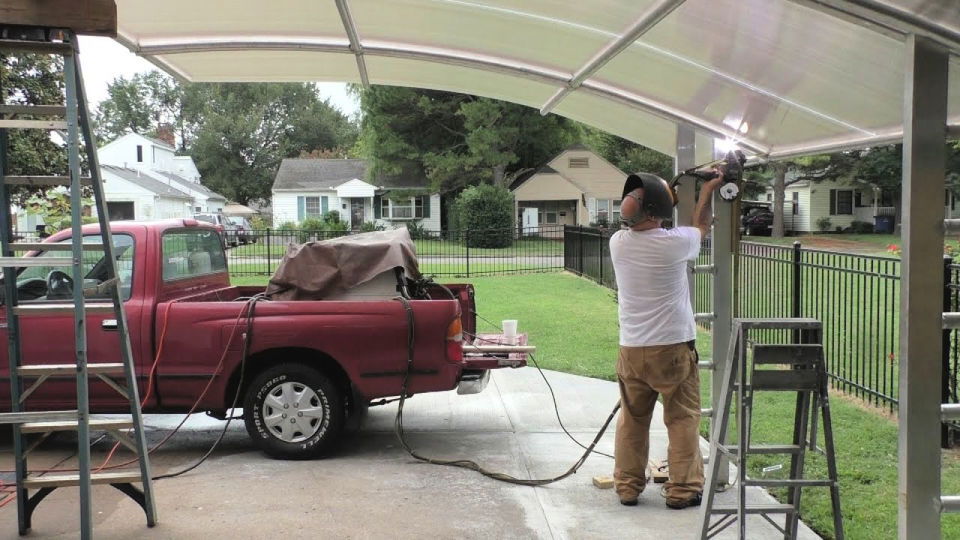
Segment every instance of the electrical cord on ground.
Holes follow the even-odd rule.
[[[246,330],[243,343],[239,376],[237,388],[229,410],[233,410],[237,407],[244,381],[246,364],[252,342],[256,303],[266,298],[262,293],[245,300],[248,304]],[[235,417],[231,416],[227,420],[218,437],[204,455],[194,463],[178,471],[154,476],[152,480],[159,480],[173,478],[187,473],[197,468],[209,458],[222,441]]]
[[[425,457],[418,454],[406,441],[403,426],[403,410],[414,359],[415,327],[414,313],[411,304],[405,297],[395,298],[402,303],[406,313],[408,348],[407,362],[402,384],[397,414],[395,420],[395,433],[400,443],[409,454],[416,459],[431,464],[457,467],[472,470],[493,479],[513,484],[535,487],[550,484],[566,478],[576,473],[590,455],[610,424],[620,407],[619,400],[590,445],[581,457],[565,472],[555,477],[542,479],[521,479],[502,473],[487,470],[472,460],[445,460]]]

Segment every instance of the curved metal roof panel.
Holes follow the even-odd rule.
[[[196,81],[339,81],[410,86],[449,90],[508,100],[575,118],[671,155],[675,152],[677,124],[692,125],[702,135],[732,139],[753,153],[779,156],[888,142],[901,137],[905,32],[916,32],[935,40],[953,52],[950,64],[950,124],[960,126],[960,8],[955,0],[588,0],[573,2],[546,0],[341,0],[325,2],[234,0],[226,10],[220,2],[117,0],[120,38],[126,45],[182,79]]]

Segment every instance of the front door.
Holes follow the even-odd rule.
[[[364,220],[364,199],[360,198],[351,198],[350,208],[351,210],[351,226],[352,230],[359,230]]]

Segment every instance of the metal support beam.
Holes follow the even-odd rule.
[[[938,504],[940,497],[940,424],[941,406],[939,392],[930,392],[930,381],[940,381],[942,346],[942,291],[943,275],[945,144],[948,79],[948,53],[943,47],[924,37],[907,36],[906,48],[904,106],[902,260],[900,313],[899,446],[899,500],[898,533],[900,539],[937,539],[941,537]]]
[[[733,233],[737,230],[733,208],[733,204],[724,201],[714,192],[713,204],[714,218],[711,243],[714,274],[712,295],[714,319],[711,327],[713,359],[715,366],[711,392],[713,410],[722,410],[724,405],[719,402],[723,387],[723,374],[727,373],[731,359],[726,357],[732,332],[732,322],[734,315],[733,295],[734,279],[734,251]],[[729,462],[727,456],[716,456],[720,461],[717,479],[729,479]],[[719,418],[711,417],[711,434]]]
[[[677,129],[675,173],[692,168],[696,165],[696,151],[695,144],[696,134],[693,128],[685,125],[679,125]],[[678,201],[674,211],[674,221],[676,225],[686,226],[692,224],[693,214],[695,203],[695,178],[685,178],[678,183],[677,188]],[[695,306],[695,276],[690,272],[688,280],[691,304]]]
[[[360,79],[364,87],[369,87],[369,81],[367,71],[363,54],[363,50],[357,30],[356,25],[349,8],[347,0],[336,0],[336,5],[344,26],[350,45],[350,50],[355,55]]]
[[[599,51],[578,70],[573,75],[566,85],[556,91],[540,109],[540,114],[545,115],[552,111],[567,95],[581,86],[584,81],[593,75],[620,53],[625,50],[644,34],[652,28],[684,2],[684,0],[660,0],[645,11],[642,16],[620,36]]]

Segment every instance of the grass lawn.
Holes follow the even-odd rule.
[[[469,254],[470,258],[495,257],[512,257],[516,256],[533,257],[563,256],[564,244],[562,238],[538,238],[525,238],[514,241],[512,245],[504,248],[480,248],[470,247]],[[228,252],[229,257],[233,258],[242,257],[265,257],[277,258],[281,257],[286,253],[288,242],[292,240],[297,240],[296,236],[280,235],[271,237],[269,243],[265,237],[260,239],[256,244],[250,244],[231,248]],[[419,257],[436,256],[466,256],[468,251],[465,245],[461,242],[433,239],[414,240]]]
[[[551,268],[545,264],[527,263],[519,263],[503,261],[487,262],[475,262],[471,260],[469,264],[459,261],[426,261],[420,260],[419,265],[422,274],[445,279],[492,274],[501,274],[505,272],[516,272],[559,271],[563,268]],[[247,275],[254,274],[263,274],[268,271],[272,273],[277,267],[280,261],[276,261],[268,267],[266,263],[231,263],[229,267],[231,272],[235,274]],[[269,279],[269,275],[261,275],[261,280],[264,284]]]
[[[531,343],[538,345],[537,360],[545,368],[615,381],[615,364],[617,352],[617,310],[613,291],[566,273],[543,274],[471,278],[467,280],[475,285],[479,314],[495,323],[510,318],[519,320],[519,330],[529,334]],[[881,411],[867,408],[859,401],[838,392],[832,392],[831,402],[841,486],[843,515],[847,537],[853,539],[895,538],[897,529],[897,424]],[[788,442],[791,438],[793,397],[786,393],[760,392],[755,397],[753,436],[756,442]],[[804,491],[803,520],[826,538],[832,538],[829,495],[825,488],[811,488]],[[960,454],[950,451],[943,455],[943,492],[960,494]],[[750,474],[760,478],[762,467],[784,463],[784,469],[774,474],[784,474],[789,461],[781,456],[755,456],[749,464]],[[960,514],[943,514],[943,538],[960,538]],[[820,455],[809,453],[807,465],[808,476],[825,475],[825,462]],[[700,332],[698,347],[703,360],[710,358],[709,334]],[[266,284],[266,276],[233,278],[234,284]],[[704,406],[709,406],[710,373],[703,372],[702,383]],[[481,320],[480,329],[495,329]]]

